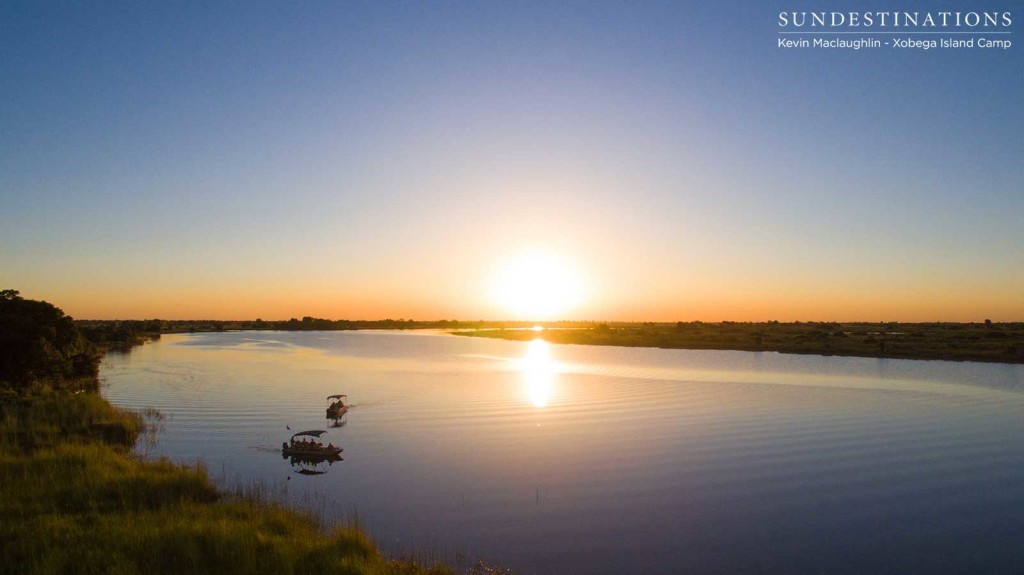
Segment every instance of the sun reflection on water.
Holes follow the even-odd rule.
[[[560,366],[551,356],[549,343],[539,338],[529,342],[525,356],[519,361],[519,369],[524,377],[526,394],[536,407],[541,408],[547,405],[553,393]]]

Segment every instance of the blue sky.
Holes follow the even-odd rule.
[[[560,254],[590,285],[588,301],[564,315],[580,319],[1024,320],[1024,225],[1024,59],[1017,45],[1008,50],[784,50],[776,47],[778,11],[880,9],[862,2],[476,3],[27,3],[4,3],[0,13],[0,284],[58,304],[77,317],[506,317],[490,296],[487,280],[497,261],[533,250]],[[978,9],[953,3],[886,3],[885,9]]]

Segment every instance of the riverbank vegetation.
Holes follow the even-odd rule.
[[[982,323],[800,323],[687,322],[665,323],[604,323],[540,331],[509,329],[474,330],[457,332],[461,335],[524,341],[541,338],[552,343],[693,349],[760,351],[802,354],[857,356],[885,358],[1024,363],[1024,323],[995,323],[987,321]]]
[[[530,327],[534,322],[476,321],[450,320],[446,319],[425,321],[409,319],[357,320],[333,320],[306,316],[301,319],[295,318],[277,321],[251,320],[163,320],[159,319],[137,320],[77,320],[75,324],[90,340],[115,347],[124,343],[135,345],[162,333],[186,333],[249,330],[309,331],[384,330],[429,329],[454,330]],[[554,322],[549,325],[571,326],[590,325],[577,322]]]
[[[198,320],[80,320],[75,324],[94,341],[108,347],[135,345],[145,340],[159,338],[160,334],[241,330],[321,331],[380,329],[438,329],[460,335],[515,340],[544,339],[553,343],[687,349],[711,349],[908,359],[1024,363],[1024,323],[1000,323],[988,321],[974,323],[822,322],[674,322],[670,323],[562,321],[540,323],[546,330],[540,333],[527,329],[536,326],[534,322],[384,319],[380,320],[330,320],[308,317],[283,321],[244,320],[232,321]]]
[[[0,573],[22,574],[79,573],[247,573],[436,574],[451,573],[446,567],[386,559],[358,528],[340,526],[325,532],[316,519],[256,496],[228,496],[216,490],[201,466],[181,466],[165,460],[145,461],[132,454],[132,447],[145,424],[139,414],[113,407],[98,394],[96,371],[101,352],[75,329],[70,318],[51,304],[22,299],[15,291],[6,289],[0,296],[0,368],[0,551]]]

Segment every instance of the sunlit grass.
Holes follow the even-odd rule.
[[[27,393],[16,393],[9,391],[0,391],[0,452],[27,452],[60,444],[99,441],[111,447],[130,448],[143,428],[142,418],[137,414],[114,407],[98,394],[90,392],[72,393],[43,389]]]

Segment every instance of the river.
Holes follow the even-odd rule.
[[[106,398],[120,406],[157,409],[166,416],[155,446],[140,440],[139,451],[205,465],[223,487],[260,484],[290,505],[314,509],[328,521],[358,519],[384,550],[451,558],[460,553],[530,573],[907,573],[1022,573],[1024,564],[1024,366],[736,352],[576,346],[452,336],[434,332],[267,332],[172,335],[124,354],[108,354],[100,370]],[[326,429],[325,440],[344,447],[342,462],[292,465],[279,448],[295,430]],[[346,393],[353,408],[332,428],[325,418],[326,395]]]

